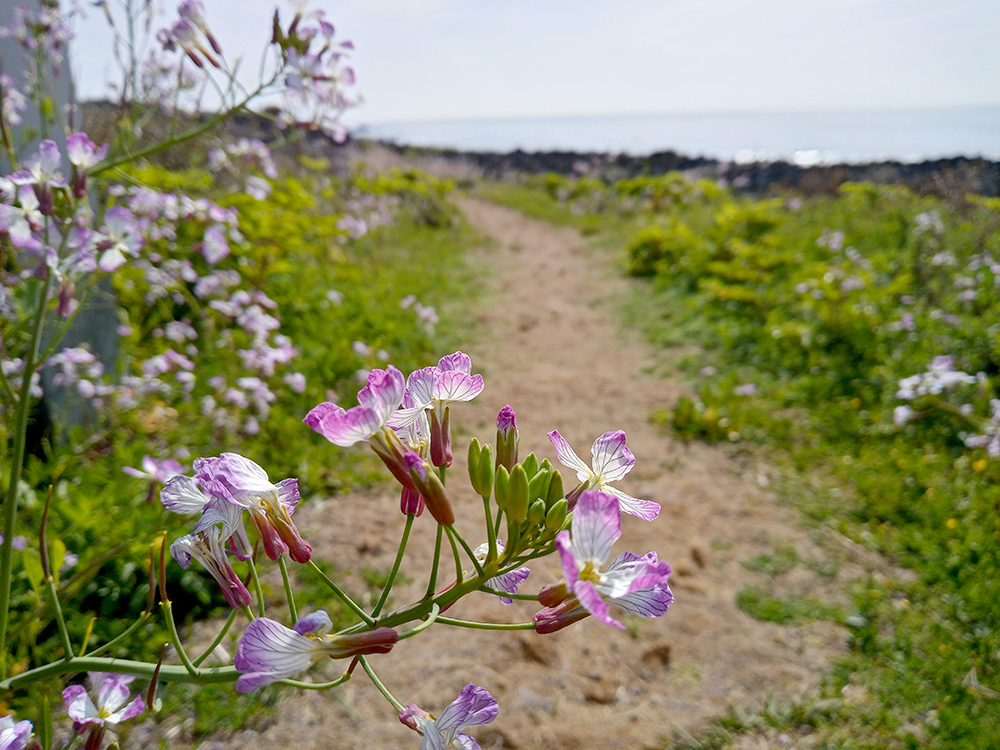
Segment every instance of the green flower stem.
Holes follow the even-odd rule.
[[[75,657],[69,660],[55,662],[14,676],[0,683],[0,691],[10,691],[56,675],[94,671],[136,676],[151,679],[156,669],[156,663],[88,656],[89,657]],[[205,684],[235,682],[240,675],[233,666],[199,669],[192,673],[183,665],[161,665],[158,677],[158,681],[198,684]]]
[[[396,579],[407,544],[409,535],[415,518],[414,514],[407,514],[403,532],[394,563],[381,595],[371,614],[372,618],[376,620],[387,600]]]
[[[90,658],[95,657],[112,647],[118,643],[125,640],[148,620],[151,615],[147,612],[143,612],[136,621],[131,624],[128,628],[116,637],[97,648],[81,656],[81,658]]]
[[[452,526],[446,526],[445,528],[451,548],[452,548],[456,569],[456,582],[461,583],[464,578],[464,572],[457,543],[456,545],[454,530]]]
[[[385,686],[370,667],[365,656],[359,656],[358,660],[361,665],[372,681],[383,695],[393,706],[397,711],[402,711],[404,707],[391,693]]]
[[[495,560],[497,556],[496,531],[493,520],[490,505],[490,500],[489,495],[483,496],[484,510],[485,515],[488,540],[488,549],[486,561],[491,562]]]
[[[507,624],[493,623],[482,623],[470,621],[460,620],[444,617],[438,617],[436,622],[444,624],[471,629],[508,631],[517,630],[534,630],[535,626],[534,622],[524,623]]]
[[[265,617],[265,606],[263,593],[254,559],[252,557],[248,562],[250,567],[251,575],[254,586],[256,596],[258,605],[258,617]]]
[[[537,602],[538,598],[537,595],[509,593],[497,590],[484,585],[479,589],[482,591],[494,595],[512,599],[529,601],[533,601]]]
[[[7,633],[9,617],[12,564],[12,550],[14,522],[16,517],[18,484],[23,467],[28,417],[31,400],[30,391],[31,379],[36,367],[45,315],[54,273],[48,272],[38,292],[31,343],[26,354],[18,408],[12,455],[8,477],[8,492],[3,508],[3,528],[4,540],[0,550],[0,678],[6,677],[7,665]]]
[[[286,597],[288,603],[291,620],[294,623],[298,621],[298,616],[297,609],[292,590],[285,560],[283,556],[279,556],[278,563],[282,576]]]
[[[246,617],[249,622],[253,622],[256,618],[253,613],[249,606],[243,605],[240,609]]]
[[[435,547],[430,577],[427,590],[425,595],[425,599],[429,599],[434,596],[437,583],[437,577],[443,531],[443,527],[439,524],[437,528]]]
[[[335,583],[318,567],[314,561],[310,560],[307,564],[326,584],[334,593],[340,599],[357,615],[370,627],[375,627],[375,621]]]
[[[398,635],[398,640],[402,640],[416,635],[430,627],[437,619],[440,612],[440,607],[433,603],[432,608],[426,620],[419,625]]]
[[[73,657],[74,652],[58,597],[53,577],[49,575],[46,580],[46,584],[51,598],[58,630],[59,634],[65,653],[65,659],[67,660]]]
[[[193,665],[197,667],[215,650],[229,631],[235,620],[237,614],[239,610],[234,608],[224,626],[208,648],[197,658],[193,661]]]
[[[161,601],[160,605],[164,612],[166,622],[169,630],[172,642],[185,668],[191,676],[195,676],[199,670],[192,664],[184,649],[176,627],[172,613],[171,601]]]
[[[470,558],[479,576],[483,575],[484,570],[482,566],[476,558],[473,552],[468,544],[457,530],[454,525],[448,526],[449,534],[455,537],[462,546],[465,551]]]
[[[290,679],[284,679],[277,682],[281,684],[302,689],[313,690],[323,690],[333,688],[346,682],[353,676],[349,673],[346,673],[340,677],[334,680],[322,683],[312,683]]]

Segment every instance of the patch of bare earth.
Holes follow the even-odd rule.
[[[391,654],[370,661],[397,698],[439,713],[468,681],[486,687],[499,701],[501,712],[493,724],[471,730],[484,748],[637,748],[656,744],[678,726],[694,733],[731,705],[758,705],[767,695],[786,700],[814,689],[831,657],[844,647],[844,631],[826,622],[786,626],[754,620],[734,606],[735,593],[746,585],[775,585],[779,593],[802,592],[838,602],[843,579],[860,573],[858,564],[843,561],[835,575],[821,575],[803,563],[772,581],[740,564],[756,555],[773,553],[777,542],[794,545],[800,560],[830,561],[837,545],[818,546],[791,509],[776,503],[759,474],[712,446],[680,444],[648,421],[651,411],[671,405],[681,389],[678,383],[648,375],[653,351],[616,323],[616,307],[628,285],[571,230],[555,228],[490,203],[469,199],[460,203],[470,222],[492,240],[473,256],[490,271],[480,306],[482,337],[465,348],[488,385],[477,401],[453,408],[457,456],[450,483],[460,529],[473,546],[481,541],[482,502],[468,490],[463,455],[471,434],[492,442],[497,411],[507,402],[517,410],[522,456],[532,451],[556,461],[545,433],[557,428],[585,458],[594,439],[607,430],[624,429],[638,464],[618,486],[628,493],[660,502],[663,511],[652,524],[625,515],[622,538],[613,553],[655,551],[673,566],[674,605],[662,619],[626,617],[627,633],[588,618],[556,634],[483,632],[440,625],[399,644]],[[359,669],[353,681],[331,692],[284,690],[278,720],[265,730],[209,742],[216,748],[417,748],[420,738],[397,722],[395,713]],[[396,490],[379,495],[350,495],[323,503],[305,502],[296,518],[317,554],[349,570],[390,569],[403,523]],[[421,597],[435,532],[427,514],[416,522],[405,569],[412,580],[394,591],[394,607]],[[472,595],[448,612],[451,617],[504,622],[528,622],[538,606],[522,601],[506,608],[490,595]],[[561,576],[555,558],[537,564],[525,587],[530,592]],[[308,674],[316,681],[335,677],[347,664],[330,662]],[[567,486],[572,486],[572,472],[564,470]],[[443,575],[455,575],[447,563]]]

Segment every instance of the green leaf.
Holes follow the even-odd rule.
[[[22,554],[23,564],[30,584],[35,593],[40,596],[44,577],[39,553],[35,550],[31,549],[25,549]]]

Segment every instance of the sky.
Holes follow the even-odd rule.
[[[398,121],[690,112],[767,112],[942,107],[1000,103],[1000,3],[995,0],[477,0],[312,0],[309,6],[323,8],[337,27],[337,37],[354,41],[352,61],[363,102],[347,119],[354,124]],[[228,59],[244,58],[244,69],[256,71],[269,34],[275,0],[204,0],[208,19]],[[79,26],[73,49],[73,68],[81,99],[107,95],[106,81],[113,76],[110,35],[98,10]],[[162,26],[176,18],[173,1],[163,3]],[[290,5],[281,2],[283,17],[291,17]]]

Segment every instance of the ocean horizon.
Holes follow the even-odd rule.
[[[404,145],[473,151],[506,152],[570,151],[641,156],[670,149],[684,155],[744,163],[784,160],[803,166],[840,163],[865,163],[885,161],[915,162],[960,156],[1000,160],[1000,104],[948,108],[790,112],[759,112],[652,114],[599,116],[402,121],[365,124],[352,128],[352,135]]]

